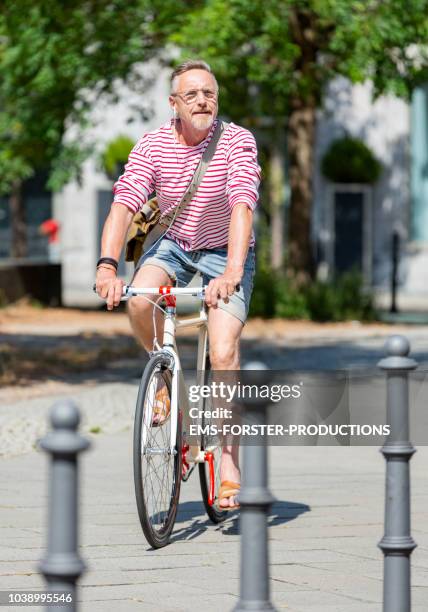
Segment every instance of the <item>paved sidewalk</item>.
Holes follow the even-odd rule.
[[[186,611],[203,606],[207,612],[232,609],[239,597],[239,549],[238,514],[232,514],[222,526],[212,525],[205,517],[196,473],[182,487],[180,510],[171,545],[159,551],[150,550],[145,541],[138,520],[134,498],[132,474],[132,422],[137,390],[136,376],[142,365],[122,362],[105,373],[93,373],[81,380],[49,381],[33,387],[0,390],[0,541],[1,545],[0,589],[26,589],[44,586],[35,564],[43,554],[46,538],[45,524],[47,463],[44,454],[33,449],[34,440],[45,432],[48,408],[61,396],[74,396],[83,414],[82,430],[92,439],[93,449],[82,457],[81,553],[90,567],[81,582],[82,611]],[[270,450],[271,488],[278,501],[272,508],[269,524],[272,599],[277,609],[298,612],[381,612],[383,559],[377,544],[383,534],[385,461],[376,447],[275,447]],[[343,331],[305,329],[280,336],[267,326],[264,335],[252,337],[249,328],[243,343],[243,360],[264,359],[270,367],[305,369],[374,367],[383,353],[385,333],[397,330],[358,328]],[[412,556],[413,612],[427,611],[428,595],[428,447],[419,447],[411,462],[412,486],[412,533],[418,545]],[[412,343],[412,354],[425,369],[428,362],[428,327],[405,330]],[[426,415],[424,393],[420,394],[416,409]],[[369,397],[365,408],[379,404],[378,397]]]
[[[273,507],[269,521],[270,565],[272,600],[277,608],[297,612],[381,612],[382,556],[376,545],[383,533],[384,459],[376,448],[294,447],[277,447],[270,450],[271,488],[278,501]],[[203,606],[207,612],[232,609],[239,597],[239,549],[238,516],[235,512],[222,526],[212,525],[205,516],[200,498],[197,473],[183,484],[179,514],[171,545],[159,551],[150,550],[145,541],[137,518],[132,483],[131,431],[97,437],[91,451],[82,457],[81,553],[91,569],[82,577],[79,594],[84,612],[103,610],[186,611]],[[41,557],[45,543],[46,459],[40,451],[2,460],[1,487],[1,536],[0,589],[28,589],[41,587],[43,583],[35,568],[35,562]],[[412,558],[413,610],[423,612],[428,598],[428,448],[420,448],[411,462],[413,534],[418,544]]]

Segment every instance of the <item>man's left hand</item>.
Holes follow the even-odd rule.
[[[226,269],[223,275],[211,280],[208,285],[205,294],[205,302],[210,307],[217,307],[219,299],[223,299],[227,304],[229,298],[235,291],[242,278],[243,274],[243,270],[228,270]]]

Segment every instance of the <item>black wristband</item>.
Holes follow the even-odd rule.
[[[115,269],[117,272],[118,266],[118,261],[112,258],[108,257],[101,257],[97,262],[97,269],[99,265],[103,263],[107,264],[112,265]]]

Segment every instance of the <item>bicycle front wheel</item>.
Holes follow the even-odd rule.
[[[168,543],[175,521],[178,506],[181,480],[181,414],[177,416],[176,440],[174,448],[171,450],[172,403],[171,396],[172,373],[167,365],[167,357],[162,353],[157,353],[151,357],[143,373],[137,400],[134,428],[134,480],[136,500],[140,522],[147,541],[153,548],[161,548]],[[154,416],[156,407],[158,414]]]

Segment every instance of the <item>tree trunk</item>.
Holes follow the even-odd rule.
[[[315,104],[309,101],[293,100],[288,123],[288,147],[289,177],[291,192],[289,223],[288,256],[290,269],[295,275],[298,282],[306,282],[312,278],[314,273],[314,266],[311,236],[312,195],[313,154],[316,114]]]
[[[27,257],[27,231],[25,213],[25,209],[22,191],[22,181],[18,180],[13,183],[9,200],[11,231],[11,256],[17,258]]]
[[[272,134],[271,140],[269,160],[269,178],[268,185],[270,205],[271,229],[271,266],[273,270],[281,270],[284,263],[284,229],[285,207],[285,183],[284,160],[284,143],[282,137],[282,131],[280,127]]]

